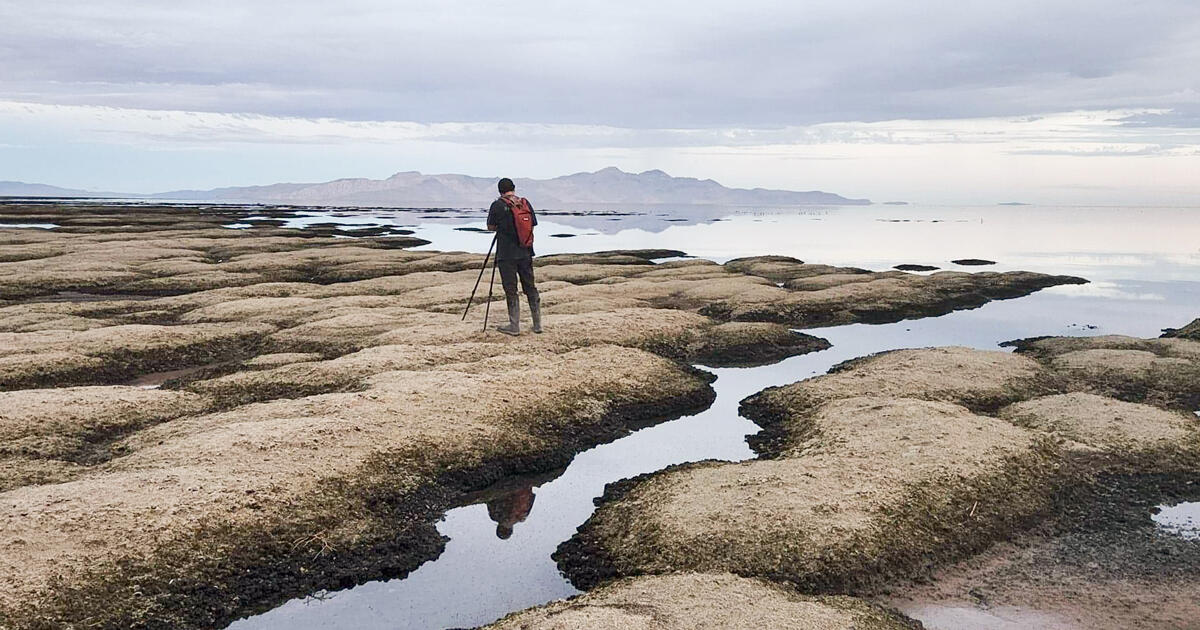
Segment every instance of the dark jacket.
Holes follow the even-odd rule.
[[[517,236],[514,220],[512,214],[505,201],[498,197],[490,206],[487,221],[489,227],[495,227],[497,236],[496,253],[496,260],[516,260],[534,257],[534,251],[532,247],[522,247]],[[533,225],[537,226],[537,218],[535,213],[532,220]],[[533,211],[532,202],[529,209]]]

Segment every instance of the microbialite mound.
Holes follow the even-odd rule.
[[[921,574],[942,563],[971,554],[1053,515],[1063,493],[1101,474],[1194,475],[1200,468],[1200,436],[1192,411],[1200,386],[1200,342],[1103,337],[1042,339],[1018,343],[1018,354],[951,348],[895,351],[849,362],[823,376],[767,390],[743,401],[743,413],[766,428],[754,444],[765,458],[741,463],[699,462],[609,486],[599,510],[555,556],[577,585],[591,586],[613,577],[686,571],[729,572],[791,582],[807,592],[864,593],[890,579]],[[1103,362],[1088,353],[1105,352]]]
[[[0,624],[9,627],[210,627],[306,592],[403,574],[441,549],[433,521],[464,494],[506,475],[562,467],[578,450],[711,401],[709,377],[686,364],[750,364],[827,347],[825,341],[789,330],[798,326],[933,314],[1079,279],[1029,274],[954,274],[923,277],[833,269],[777,258],[747,259],[723,266],[697,259],[653,264],[652,259],[682,255],[674,250],[619,251],[538,258],[547,334],[513,339],[481,331],[483,306],[459,321],[483,256],[403,249],[424,241],[402,237],[339,238],[273,226],[227,229],[256,214],[286,218],[290,211],[273,207],[0,206],[0,216],[28,216],[63,227],[48,231],[0,229],[0,425],[0,575]],[[150,373],[180,371],[156,391],[124,385]],[[782,287],[764,273],[787,276]]]

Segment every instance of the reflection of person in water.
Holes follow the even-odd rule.
[[[497,523],[496,534],[500,539],[507,539],[513,534],[513,527],[516,523],[524,521],[530,513],[535,497],[531,485],[514,490],[488,502],[487,506],[489,517]]]

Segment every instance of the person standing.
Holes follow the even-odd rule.
[[[518,279],[528,301],[532,320],[532,332],[542,333],[540,306],[540,297],[535,284],[532,260],[533,256],[533,228],[538,223],[531,204],[525,199],[516,195],[513,180],[504,177],[497,183],[500,197],[491,204],[487,220],[487,229],[496,233],[496,264],[499,269],[506,300],[509,322],[507,326],[497,326],[498,331],[513,336],[520,335],[520,302],[517,290]]]

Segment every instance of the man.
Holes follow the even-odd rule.
[[[495,260],[501,276],[506,299],[509,321],[508,326],[498,326],[497,331],[514,336],[519,335],[520,303],[517,288],[518,277],[528,300],[532,319],[532,332],[542,333],[539,293],[535,285],[532,260],[534,254],[532,244],[532,229],[537,223],[531,204],[516,195],[514,182],[507,177],[498,181],[499,198],[491,204],[487,221],[487,228],[496,233],[496,253]]]

